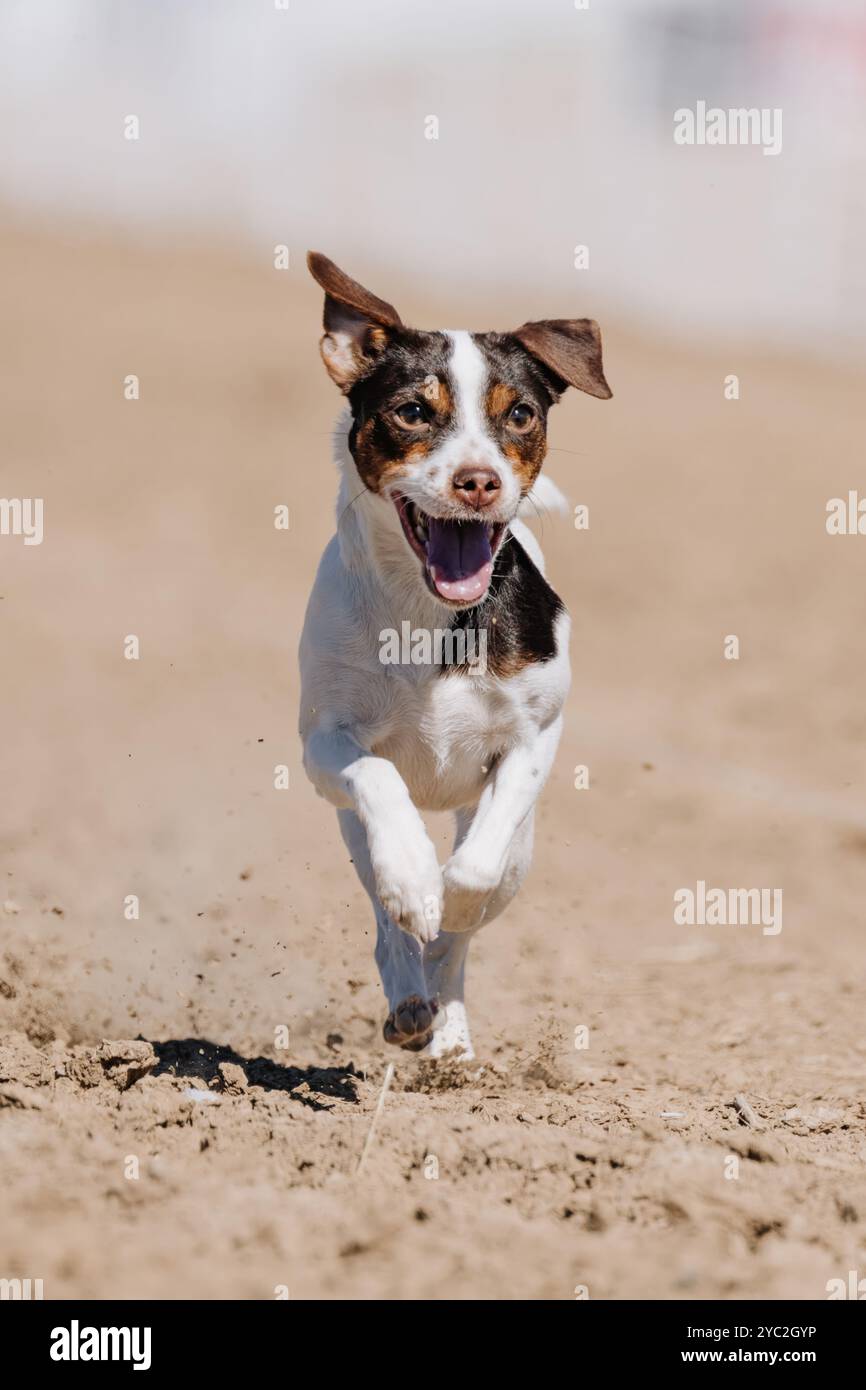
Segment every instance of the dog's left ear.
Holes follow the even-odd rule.
[[[589,319],[573,320],[548,320],[526,323],[515,331],[514,335],[528,352],[548,367],[565,386],[570,385],[601,399],[610,399],[612,393],[605,379],[602,366],[601,332],[597,323]]]
[[[386,346],[393,331],[402,326],[400,316],[392,305],[374,295],[347,275],[327,257],[317,252],[309,252],[307,258],[308,267],[315,280],[325,291],[323,324],[325,332],[320,342],[320,350],[328,373],[344,393],[369,369]]]

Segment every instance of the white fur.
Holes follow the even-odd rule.
[[[570,505],[567,498],[552,480],[542,473],[536,479],[526,498],[521,501],[518,508],[518,515],[530,518],[543,516],[545,512],[565,515],[570,513]]]
[[[390,500],[365,489],[346,445],[347,417],[338,431],[341,473],[337,533],[325,550],[310,599],[300,647],[302,682],[300,725],[306,771],[317,791],[338,809],[341,829],[357,871],[373,903],[377,924],[376,956],[391,1011],[411,996],[439,999],[440,1011],[428,1052],[438,1056],[452,1049],[473,1055],[463,999],[465,957],[470,934],[504,910],[529,868],[534,804],[551,767],[561,729],[561,711],[569,683],[567,615],[558,618],[557,656],[504,680],[490,673],[441,675],[435,666],[386,666],[379,661],[380,634],[408,620],[414,628],[447,627],[453,614],[428,591]],[[483,426],[480,398],[483,362],[469,334],[454,333],[451,373],[457,384],[460,429],[399,486],[429,512],[432,498],[442,500],[452,472],[467,456],[494,464],[503,478],[502,512],[510,511],[512,532],[540,569],[544,563],[536,539],[515,515],[519,499],[517,480]],[[441,869],[419,811],[450,810],[457,814],[454,852]]]

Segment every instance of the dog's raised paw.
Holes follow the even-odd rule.
[[[395,831],[390,837],[381,835],[371,839],[370,850],[379,901],[396,924],[423,945],[434,940],[439,932],[442,909],[442,874],[433,845],[426,836],[399,836]]]
[[[456,933],[472,930],[481,924],[488,901],[499,881],[500,874],[487,871],[461,857],[459,850],[446,864],[443,877],[445,889],[442,925],[443,930]]]
[[[426,999],[419,995],[410,995],[398,1004],[396,1008],[388,1015],[383,1028],[384,1041],[411,1051],[420,1051],[428,1045],[433,1035],[433,1024],[439,1009],[438,1001],[434,999]]]

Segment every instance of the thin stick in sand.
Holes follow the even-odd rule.
[[[733,1103],[734,1108],[737,1110],[740,1122],[754,1129],[760,1129],[763,1127],[759,1117],[750,1103],[744,1095],[740,1093],[734,1096]]]
[[[376,1127],[384,1106],[385,1098],[394,1074],[395,1066],[394,1062],[389,1062],[386,1071],[383,1084],[371,1122],[363,1150],[358,1163],[357,1174],[361,1173],[364,1167],[373,1140]]]

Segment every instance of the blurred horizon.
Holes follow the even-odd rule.
[[[607,314],[685,341],[770,347],[803,346],[826,358],[866,350],[866,275],[859,256],[866,229],[866,16],[854,0],[829,0],[817,11],[804,0],[626,0],[615,8],[593,0],[584,11],[568,0],[476,0],[475,4],[338,0],[326,7],[196,0],[181,6],[162,0],[49,0],[37,7],[13,0],[0,11],[0,114],[8,137],[0,154],[0,203],[14,219],[152,238],[228,241],[272,264],[275,245],[289,246],[291,278],[305,276],[304,251],[318,246],[346,266],[381,266],[395,281],[443,282],[468,295],[501,289],[505,313],[543,298],[549,312]],[[757,146],[680,146],[673,141],[674,112],[703,101],[710,107],[782,110],[782,148],[770,158]],[[124,138],[124,120],[134,114],[141,124],[137,141]],[[575,268],[575,247],[588,247],[588,266]]]

